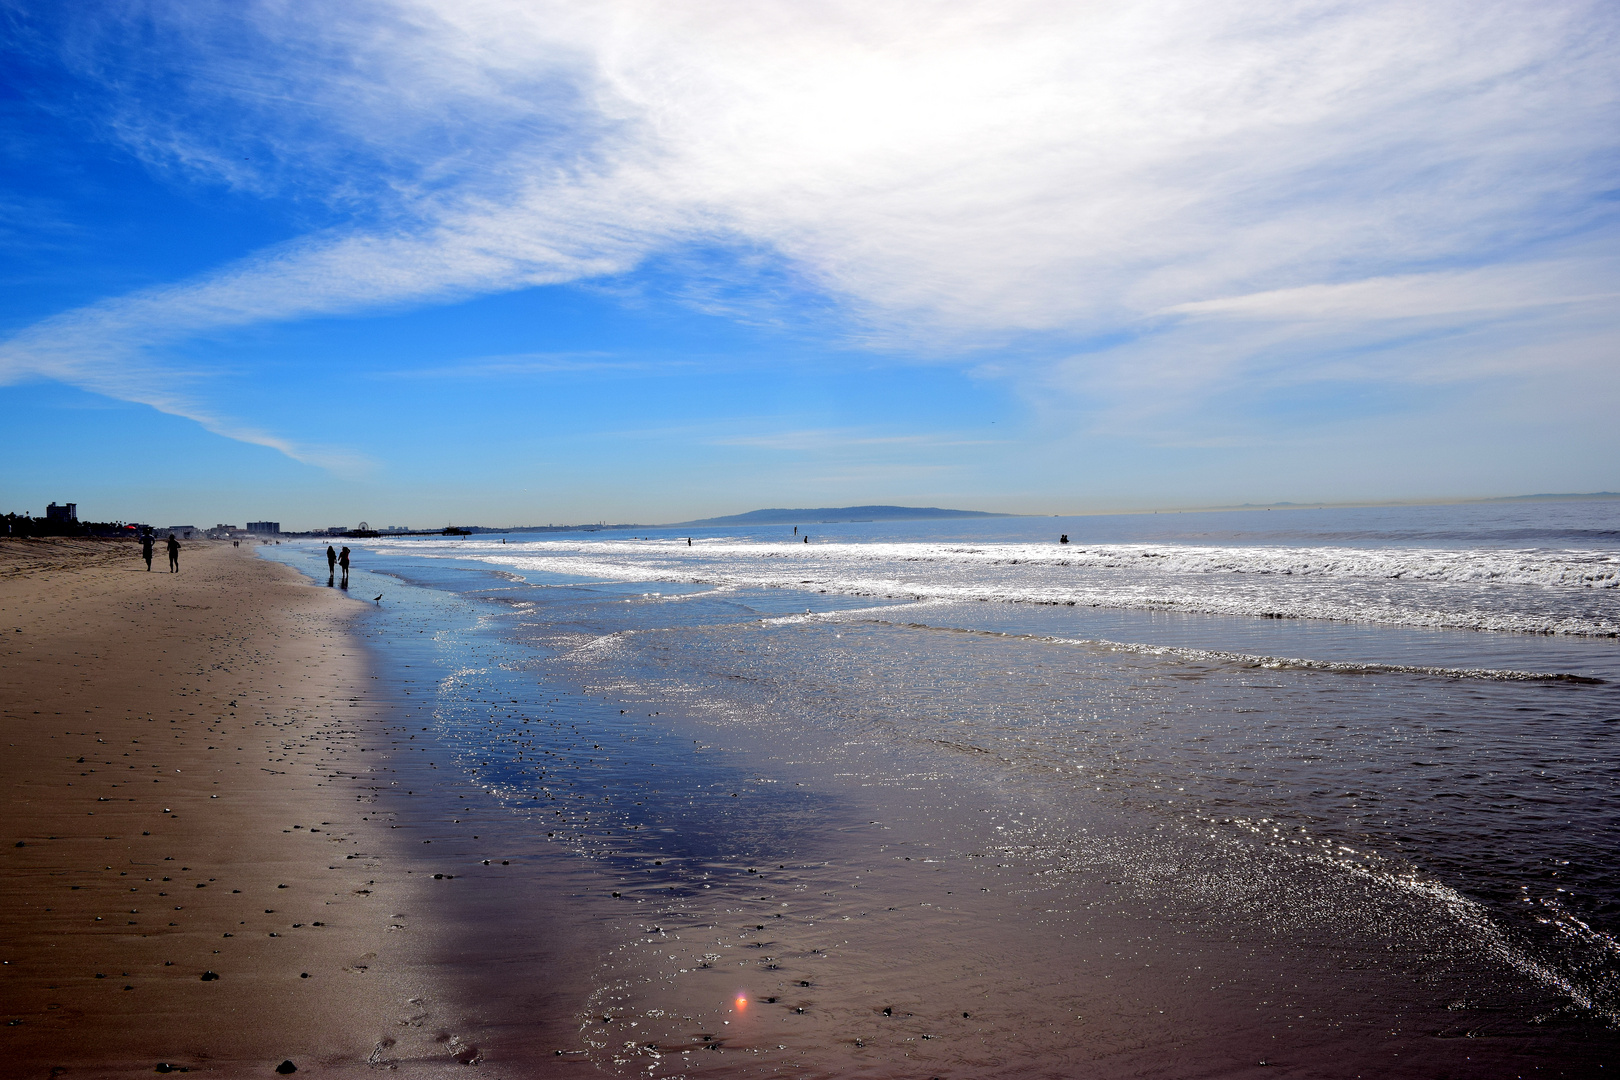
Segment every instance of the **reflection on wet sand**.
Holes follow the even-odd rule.
[[[1491,1073],[1529,1059],[1580,1070],[1620,1048],[1603,1015],[1615,1006],[1614,962],[1600,935],[1579,942],[1564,928],[1593,923],[1582,899],[1548,889],[1521,891],[1552,852],[1575,854],[1563,880],[1602,882],[1609,792],[1557,806],[1570,825],[1556,837],[1524,814],[1484,814],[1440,795],[1458,785],[1490,799],[1556,800],[1560,791],[1520,772],[1522,710],[1562,703],[1561,779],[1589,784],[1591,725],[1612,685],[1483,683],[1400,671],[1262,670],[1213,657],[1162,656],[870,621],[849,599],[691,591],[668,598],[618,586],[536,588],[450,567],[371,623],[395,710],[414,710],[387,752],[467,785],[417,802],[400,825],[425,831],[450,873],[481,885],[448,896],[461,931],[441,946],[467,1001],[479,1002],[466,1030],[491,1063],[567,1056],[614,1074],[1003,1075],[1230,1075],[1279,1066],[1314,1075]],[[783,620],[807,602],[827,616]]]

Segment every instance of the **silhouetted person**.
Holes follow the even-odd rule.
[[[1069,539],[1067,534],[1060,534],[1060,544],[1069,544]]]
[[[350,549],[346,546],[342,548],[337,560],[342,572],[340,587],[344,589],[348,588],[349,583],[350,561]]]
[[[145,562],[147,571],[150,573],[154,551],[154,536],[149,532],[144,532],[141,537],[141,548],[142,556]]]
[[[335,571],[334,569],[337,561],[337,553],[330,544],[327,549],[326,556],[329,568],[329,577],[333,575]]]
[[[181,546],[175,536],[171,533],[167,540],[167,551],[169,564],[171,573],[178,573],[179,567],[179,554]]]
[[[691,538],[687,538],[686,542],[689,547],[692,546],[692,540]]]
[[[807,534],[806,534],[803,539],[803,543],[808,544],[809,540],[809,538]]]

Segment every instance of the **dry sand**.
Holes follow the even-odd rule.
[[[345,622],[361,605],[227,543],[188,543],[177,575],[165,572],[161,547],[149,573],[128,541],[0,541],[0,772],[5,808],[0,846],[0,1073],[16,1077],[150,1075],[160,1065],[218,1075],[270,1075],[286,1059],[311,1076],[371,1069],[382,1058],[408,1075],[434,1074],[477,1052],[432,1021],[434,977],[419,942],[389,931],[422,898],[404,860],[384,858],[391,839],[351,774],[363,771],[377,721],[353,703],[368,676]]]

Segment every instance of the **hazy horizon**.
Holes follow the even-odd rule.
[[[1008,517],[1046,518],[1123,517],[1160,514],[1208,514],[1270,510],[1325,510],[1388,509],[1541,502],[1607,501],[1620,499],[1620,492],[1550,493],[1461,499],[1337,502],[1286,502],[1115,508],[1106,508],[1066,513],[1035,511],[987,512],[969,508],[862,505],[836,507],[758,508],[733,514],[671,521],[594,519],[590,520],[510,521],[496,518],[466,519],[437,523],[420,520],[377,521],[355,518],[341,522],[334,519],[317,524],[294,517],[285,521],[273,515],[240,516],[219,521],[219,514],[184,519],[177,517],[145,519],[118,515],[99,516],[88,508],[79,508],[80,521],[118,520],[165,527],[181,525],[207,530],[223,523],[243,529],[248,521],[276,521],[283,533],[317,533],[341,526],[352,530],[362,526],[385,533],[390,529],[430,532],[449,527],[474,527],[496,533],[505,530],[588,528],[631,529],[666,529],[690,526],[708,529],[743,528],[797,524],[957,520],[989,520]],[[945,511],[939,517],[912,515],[900,517],[816,518],[820,514],[872,509],[903,510],[929,509]],[[789,513],[803,510],[803,518],[749,521],[728,520],[766,512]],[[35,510],[33,516],[42,517],[44,512]],[[21,511],[0,509],[0,513]]]

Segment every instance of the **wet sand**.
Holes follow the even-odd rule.
[[[177,575],[164,572],[162,550],[148,573],[130,542],[0,541],[0,711],[5,828],[0,865],[0,1056],[7,1076],[147,1076],[160,1067],[218,1075],[269,1075],[286,1059],[311,1076],[366,1071],[384,1060],[412,1076],[455,1070],[478,1053],[443,1016],[426,939],[403,931],[432,909],[431,878],[392,854],[404,847],[376,815],[371,736],[379,720],[357,700],[370,677],[347,626],[362,605],[229,544],[188,543]]]
[[[837,656],[880,662],[858,625],[805,623],[773,637],[762,619],[720,631],[713,656],[674,650],[654,632],[606,638],[554,591],[521,593],[482,566],[392,566],[355,572],[390,598],[366,629],[389,726],[390,769],[426,762],[434,776],[399,806],[402,824],[455,873],[442,943],[453,998],[480,1003],[464,1018],[491,1074],[542,1075],[559,1048],[586,1073],[625,1076],[1439,1076],[1590,1075],[1612,1056],[1613,1035],[1549,987],[1486,947],[1435,897],[1294,855],[1286,844],[1159,827],[1079,785],[1040,783],[1041,771],[1007,767],[1014,748],[981,724],[976,745],[926,735],[920,742],[816,712],[829,690],[798,679],[760,697],[735,688],[777,674],[772,653],[819,656],[830,680],[849,678]],[[950,646],[983,651],[983,639],[957,635],[895,660],[930,690],[926,702],[887,696],[884,712],[926,711],[949,674],[983,672],[986,660],[955,655]],[[566,920],[567,962],[548,961],[544,922]],[[625,605],[629,590],[605,591],[596,603]],[[1014,685],[995,685],[994,701],[1005,706]],[[413,573],[444,588],[415,591]]]

